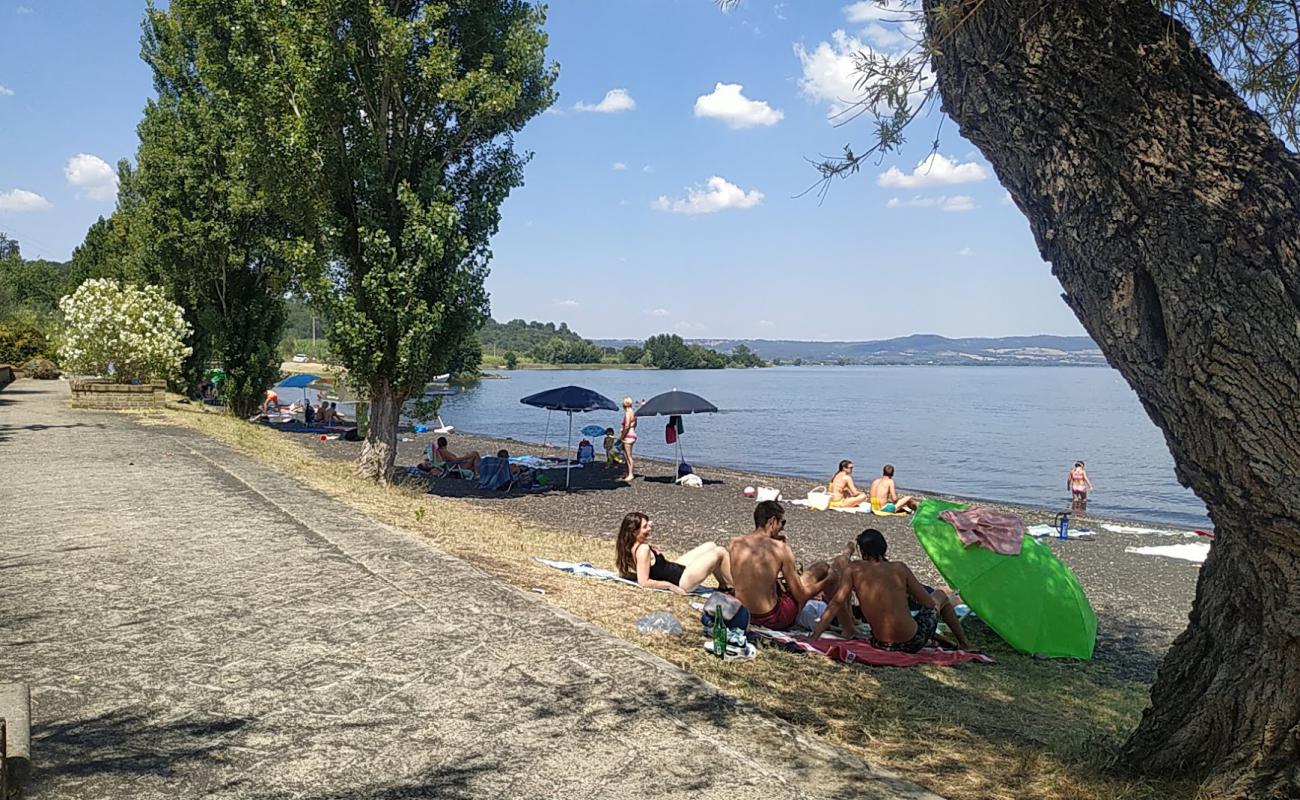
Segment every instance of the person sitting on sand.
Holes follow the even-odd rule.
[[[479,470],[480,456],[477,451],[472,451],[460,457],[447,449],[448,442],[446,437],[439,436],[433,450],[434,462],[445,467],[460,467],[468,469],[477,476]]]
[[[733,538],[728,545],[736,596],[750,612],[752,624],[776,630],[786,630],[793,626],[804,604],[822,592],[833,580],[829,566],[824,561],[813,565],[802,575],[797,572],[794,553],[784,537],[785,515],[783,507],[777,501],[763,501],[756,505],[754,513],[755,530],[751,533]]]
[[[894,513],[911,513],[915,511],[919,504],[916,498],[909,496],[898,498],[894,481],[894,468],[892,464],[886,464],[882,469],[882,476],[873,481],[870,488],[870,499],[873,512]]]
[[[886,650],[916,653],[934,639],[940,615],[951,630],[960,649],[973,650],[956,615],[951,597],[942,590],[928,591],[916,578],[908,566],[901,562],[890,562],[886,559],[887,543],[882,533],[875,529],[866,529],[855,539],[863,560],[853,561],[842,554],[836,558],[832,568],[841,577],[813,633],[814,640],[824,633],[832,620],[838,616],[844,638],[856,638],[857,632],[849,606],[853,594],[872,630],[870,641],[874,647]],[[910,612],[909,599],[920,607],[914,618]]]
[[[670,561],[649,543],[653,526],[648,516],[640,512],[629,512],[623,519],[616,541],[616,565],[620,575],[647,588],[666,589],[675,593],[688,594],[699,586],[710,573],[716,578],[720,589],[726,590],[733,585],[730,567],[730,559],[728,550],[712,542],[702,544],[680,556],[678,562]]]
[[[860,490],[852,480],[853,463],[846,459],[839,463],[838,471],[829,483],[829,491],[831,495],[830,506],[840,508],[853,508],[869,500],[868,494]]]
[[[1074,467],[1068,475],[1067,480],[1067,487],[1072,493],[1072,511],[1077,511],[1086,514],[1087,496],[1093,487],[1084,467],[1084,461],[1076,461]]]

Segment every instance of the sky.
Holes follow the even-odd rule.
[[[853,52],[872,50],[891,54],[907,46],[908,24],[865,1],[747,0],[725,13],[711,0],[553,0],[548,11],[549,57],[560,65],[557,103],[517,136],[516,146],[533,153],[524,182],[505,203],[488,285],[494,318],[562,321],[589,338],[639,338],[670,331],[691,338],[859,340],[932,332],[953,337],[1083,333],[1033,242],[1027,223],[978,152],[937,109],[912,125],[904,148],[832,187],[821,202],[815,193],[799,196],[818,178],[808,159],[870,146],[870,121],[842,124],[835,114],[854,94]],[[142,1],[0,0],[0,230],[19,240],[24,256],[66,260],[98,216],[112,213],[116,191],[113,165],[137,150],[136,125],[153,83],[138,55]]]

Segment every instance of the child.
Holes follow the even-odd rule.
[[[622,462],[621,449],[621,443],[616,440],[614,428],[610,427],[605,429],[605,437],[603,443],[604,448],[608,465],[615,465]]]

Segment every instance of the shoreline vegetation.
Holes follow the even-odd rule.
[[[885,768],[892,769],[953,800],[1076,797],[1085,800],[1120,797],[1142,800],[1195,797],[1195,783],[1140,780],[1110,771],[1109,761],[1142,712],[1159,657],[1184,623],[1191,589],[1166,597],[1137,586],[1133,598],[1114,588],[1113,547],[1099,542],[1063,542],[1064,555],[1091,593],[1103,624],[1096,659],[1082,663],[1033,659],[1011,651],[978,622],[974,630],[978,642],[998,663],[954,668],[865,669],[765,648],[751,663],[718,663],[701,649],[694,613],[683,598],[564,575],[532,562],[533,556],[609,565],[612,532],[605,517],[624,507],[643,507],[660,523],[655,532],[666,552],[683,552],[700,535],[724,542],[743,527],[743,511],[753,503],[738,497],[745,473],[708,469],[705,490],[680,489],[658,475],[672,466],[639,459],[646,476],[630,488],[602,490],[603,470],[590,468],[582,478],[596,483],[575,491],[511,497],[476,497],[466,481],[436,481],[435,492],[470,492],[465,497],[429,495],[421,487],[377,485],[356,475],[353,447],[280,433],[220,414],[173,406],[164,411],[137,415],[144,424],[187,427],[246,453],[393,526],[448,551],[539,598],[638,645],[738,697]],[[872,524],[887,530],[893,555],[918,567],[904,519],[789,510],[801,560],[843,540],[841,531]],[[635,619],[661,609],[676,615],[688,632],[681,636],[645,636],[635,632]],[[1194,570],[1149,559],[1136,565],[1151,580],[1185,587],[1194,582]],[[400,445],[399,465],[411,462],[424,442],[417,439]],[[456,434],[465,446],[486,447],[498,441]]]

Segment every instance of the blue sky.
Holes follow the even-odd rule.
[[[667,331],[691,337],[867,339],[923,332],[957,336],[1082,333],[1047,266],[1038,256],[1026,223],[983,160],[946,120],[938,159],[918,169],[939,126],[939,112],[915,124],[904,152],[833,186],[825,200],[796,196],[816,179],[807,158],[865,146],[870,133],[866,121],[836,128],[827,115],[852,92],[851,53],[862,47],[894,51],[906,30],[871,13],[870,3],[751,0],[724,14],[709,0],[555,0],[549,10],[550,55],[561,67],[556,107],[527,126],[517,143],[534,153],[524,183],[507,201],[488,285],[495,319],[563,320],[588,337],[641,337]],[[137,52],[143,2],[72,0],[0,0],[0,229],[19,240],[26,256],[66,259],[97,217],[113,209],[112,164],[136,151],[135,124],[153,86]]]

